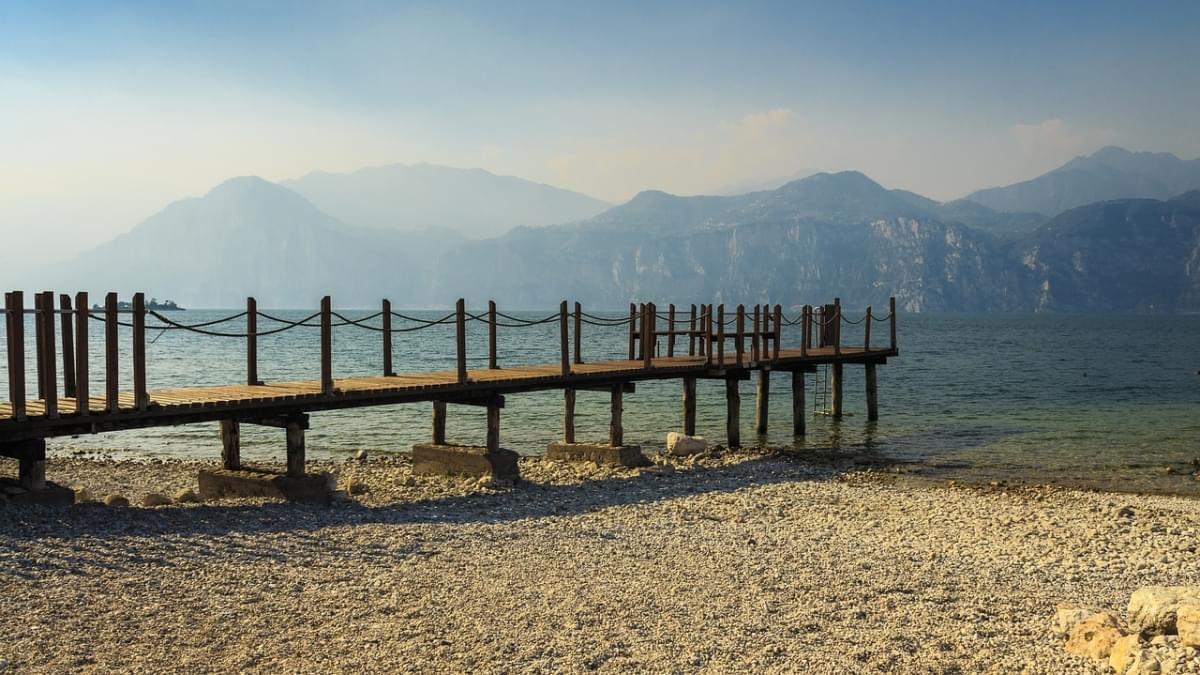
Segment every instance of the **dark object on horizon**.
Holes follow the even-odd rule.
[[[160,303],[156,298],[151,298],[146,304],[146,309],[150,311],[186,311],[186,309],[177,305],[175,301],[169,299],[165,300]],[[124,301],[117,302],[118,311],[128,311],[133,309],[133,303]],[[102,311],[105,309],[98,304],[93,304],[92,311]]]

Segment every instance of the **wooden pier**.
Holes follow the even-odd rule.
[[[691,305],[686,317],[671,304],[662,314],[654,303],[630,304],[628,316],[594,315],[564,301],[557,312],[541,319],[522,319],[499,312],[494,301],[478,313],[469,312],[463,299],[444,317],[427,321],[395,312],[386,299],[377,313],[353,320],[334,310],[330,297],[322,298],[319,312],[295,322],[260,312],[253,297],[240,314],[190,325],[146,308],[144,294],[134,294],[129,309],[119,309],[117,293],[108,293],[101,311],[91,310],[86,292],[74,296],[37,293],[30,309],[21,291],[6,293],[4,310],[7,345],[8,400],[0,404],[0,455],[18,458],[20,487],[31,492],[45,487],[46,438],[205,422],[219,422],[223,467],[230,472],[240,470],[239,424],[263,425],[284,429],[288,476],[301,479],[305,471],[304,434],[314,411],[423,402],[433,403],[432,443],[418,447],[434,469],[493,472],[506,462],[515,466],[515,454],[505,460],[500,438],[500,414],[506,395],[543,390],[564,390],[563,446],[575,446],[574,409],[576,390],[608,391],[612,401],[609,439],[587,447],[625,449],[622,422],[624,398],[640,380],[682,380],[682,433],[695,435],[697,379],[717,379],[726,381],[728,447],[740,447],[740,400],[737,383],[758,373],[754,428],[766,432],[770,371],[792,372],[793,432],[805,433],[805,374],[829,365],[833,418],[842,417],[842,373],[846,363],[865,366],[867,419],[878,419],[876,367],[897,354],[895,298],[884,317],[876,316],[869,307],[856,321],[843,316],[840,302],[802,308],[789,318],[779,306]],[[225,386],[147,390],[147,332],[151,330],[180,330],[245,341],[246,380]],[[258,339],[300,327],[320,329],[319,379],[291,382],[263,382],[258,371]],[[453,323],[456,369],[447,371],[394,373],[393,334]],[[560,359],[552,364],[499,364],[497,357],[497,331],[546,324],[558,324]],[[333,373],[334,329],[370,330],[379,334],[383,360],[382,372],[341,377]],[[486,443],[481,446],[450,446],[444,434],[448,403],[487,407]],[[583,352],[585,327],[627,331],[627,359],[590,361]],[[467,369],[467,329],[476,323],[488,332],[488,367]],[[94,374],[88,356],[88,326],[91,321],[103,321],[105,353],[100,374]],[[119,326],[129,327],[132,338],[132,383],[119,380]],[[36,397],[26,392],[26,341],[32,338],[36,349]],[[865,322],[861,344],[842,344],[842,324]],[[25,336],[25,316],[33,313],[34,336]],[[235,333],[221,327],[231,320],[245,328]],[[886,324],[887,334],[872,333],[874,323]],[[274,327],[260,331],[260,318]]]

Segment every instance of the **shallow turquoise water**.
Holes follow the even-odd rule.
[[[865,422],[861,368],[847,366],[846,407],[853,414],[839,423],[823,416],[810,416],[806,438],[791,438],[789,374],[772,376],[771,430],[761,443],[874,455],[912,463],[918,473],[941,477],[1059,482],[1119,489],[1200,492],[1200,482],[1190,477],[1192,459],[1200,456],[1200,317],[1096,316],[905,316],[900,317],[900,356],[879,370],[881,419],[876,425]],[[400,452],[429,437],[429,404],[315,413],[307,444],[313,457],[344,456],[359,449]],[[170,331],[149,333],[148,359],[150,388],[239,382],[244,378],[244,341]],[[53,440],[53,448],[109,451],[117,455],[214,457],[220,454],[215,423]],[[509,395],[502,417],[503,445],[527,454],[537,454],[561,433],[561,392]],[[636,394],[626,395],[626,441],[654,448],[681,423],[680,382],[639,382]],[[299,329],[260,339],[260,376],[268,382],[318,377],[318,337],[315,329]],[[453,325],[395,336],[395,368],[401,372],[453,368]],[[558,361],[557,322],[532,328],[500,330],[500,365]],[[340,376],[376,374],[382,365],[379,333],[344,326],[335,333],[335,375]],[[699,382],[698,432],[719,443],[724,443],[724,394],[721,382]],[[604,439],[607,433],[607,395],[580,392],[577,417],[579,439]],[[622,357],[626,347],[624,329],[585,326],[584,357],[590,360]],[[452,405],[448,426],[449,439],[480,444],[484,434],[483,410]],[[281,456],[282,431],[245,427],[242,438],[247,458]],[[753,443],[753,381],[742,383],[743,443]],[[485,366],[486,329],[472,323],[468,350],[473,368]],[[94,381],[102,376],[102,326],[94,321],[91,342]],[[223,310],[182,312],[173,318],[193,324],[233,312]],[[123,383],[131,382],[127,333],[123,329]],[[846,343],[860,343],[858,326],[847,327]],[[809,379],[809,407],[823,403]],[[278,315],[297,320],[308,312],[278,311]],[[888,339],[878,323],[876,345]],[[547,312],[518,313],[526,318],[542,318]],[[0,391],[7,391],[6,373],[0,372]],[[798,327],[784,340],[799,343]],[[220,329],[240,333],[237,321]],[[434,319],[444,312],[416,313]],[[260,331],[273,326],[261,320]]]

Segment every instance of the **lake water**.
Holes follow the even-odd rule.
[[[951,316],[903,315],[899,324],[900,356],[879,370],[880,422],[866,422],[861,367],[846,367],[846,418],[839,422],[810,412],[824,403],[810,380],[808,435],[800,440],[791,436],[789,374],[772,376],[771,432],[761,440],[752,432],[754,381],[742,384],[742,442],[881,457],[908,463],[915,473],[941,478],[1050,482],[1108,488],[1200,494],[1200,482],[1191,477],[1193,459],[1200,457],[1200,317],[1114,316]],[[430,404],[313,413],[308,442],[310,457],[344,457],[364,448],[374,452],[404,452],[429,436]],[[243,382],[245,341],[174,331],[148,332],[148,379],[151,388]],[[51,440],[54,451],[97,450],[119,456],[216,458],[220,450],[215,423]],[[509,395],[502,416],[502,444],[524,454],[537,454],[561,434],[561,391]],[[681,428],[681,382],[638,382],[636,393],[626,396],[626,442],[661,448],[666,432]],[[260,378],[270,381],[318,378],[318,331],[301,328],[259,339]],[[398,372],[453,369],[454,328],[452,323],[394,337],[395,368]],[[499,328],[500,365],[558,362],[558,325],[554,322],[530,328]],[[334,333],[335,376],[379,374],[382,364],[379,333],[343,326]],[[698,433],[724,443],[724,395],[722,382],[701,380],[698,389]],[[607,438],[608,395],[581,391],[577,406],[577,437],[582,440]],[[624,358],[626,329],[584,326],[584,360]],[[479,444],[484,438],[484,410],[452,405],[448,422],[449,440]],[[248,458],[282,458],[282,431],[243,426],[243,455]],[[486,366],[486,326],[471,323],[468,350],[471,368]],[[102,380],[102,325],[95,321],[90,335],[94,394]],[[176,320],[195,324],[233,312],[195,310],[172,315]],[[123,390],[131,383],[128,332],[122,329]],[[846,328],[845,343],[860,344],[856,326]],[[245,327],[236,320],[215,329],[238,333]],[[799,328],[790,327],[784,343],[799,344]],[[295,321],[309,312],[279,311],[273,313]],[[513,313],[524,318],[544,318],[549,311]],[[426,319],[444,316],[445,312],[413,312]],[[0,392],[7,392],[6,374],[0,370]],[[878,323],[876,345],[888,339]],[[260,319],[260,332],[277,325]],[[343,312],[352,318],[369,312]]]

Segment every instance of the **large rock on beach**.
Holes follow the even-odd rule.
[[[155,507],[171,505],[173,503],[171,499],[160,493],[147,493],[140,501],[141,506],[146,507]]]
[[[1098,660],[1108,659],[1116,642],[1123,637],[1118,618],[1112,612],[1102,611],[1088,617],[1077,623],[1072,629],[1065,648],[1070,653]]]
[[[1131,631],[1146,635],[1173,634],[1177,632],[1177,612],[1181,606],[1200,606],[1200,586],[1149,586],[1137,590],[1131,596],[1127,611],[1127,623]]]
[[[1200,604],[1181,605],[1177,611],[1176,626],[1181,645],[1185,647],[1200,648]]]
[[[668,455],[681,456],[698,454],[704,452],[707,448],[707,442],[704,437],[692,436],[676,432],[668,432],[666,442],[666,451]]]
[[[1144,648],[1141,646],[1138,634],[1131,634],[1118,639],[1114,644],[1110,653],[1109,660],[1109,666],[1118,673],[1124,673],[1129,665],[1133,663],[1136,654]]]
[[[1056,612],[1054,620],[1054,627],[1058,635],[1064,638],[1068,637],[1075,626],[1080,622],[1101,612],[1098,608],[1088,606],[1066,603],[1061,603],[1056,606]]]

